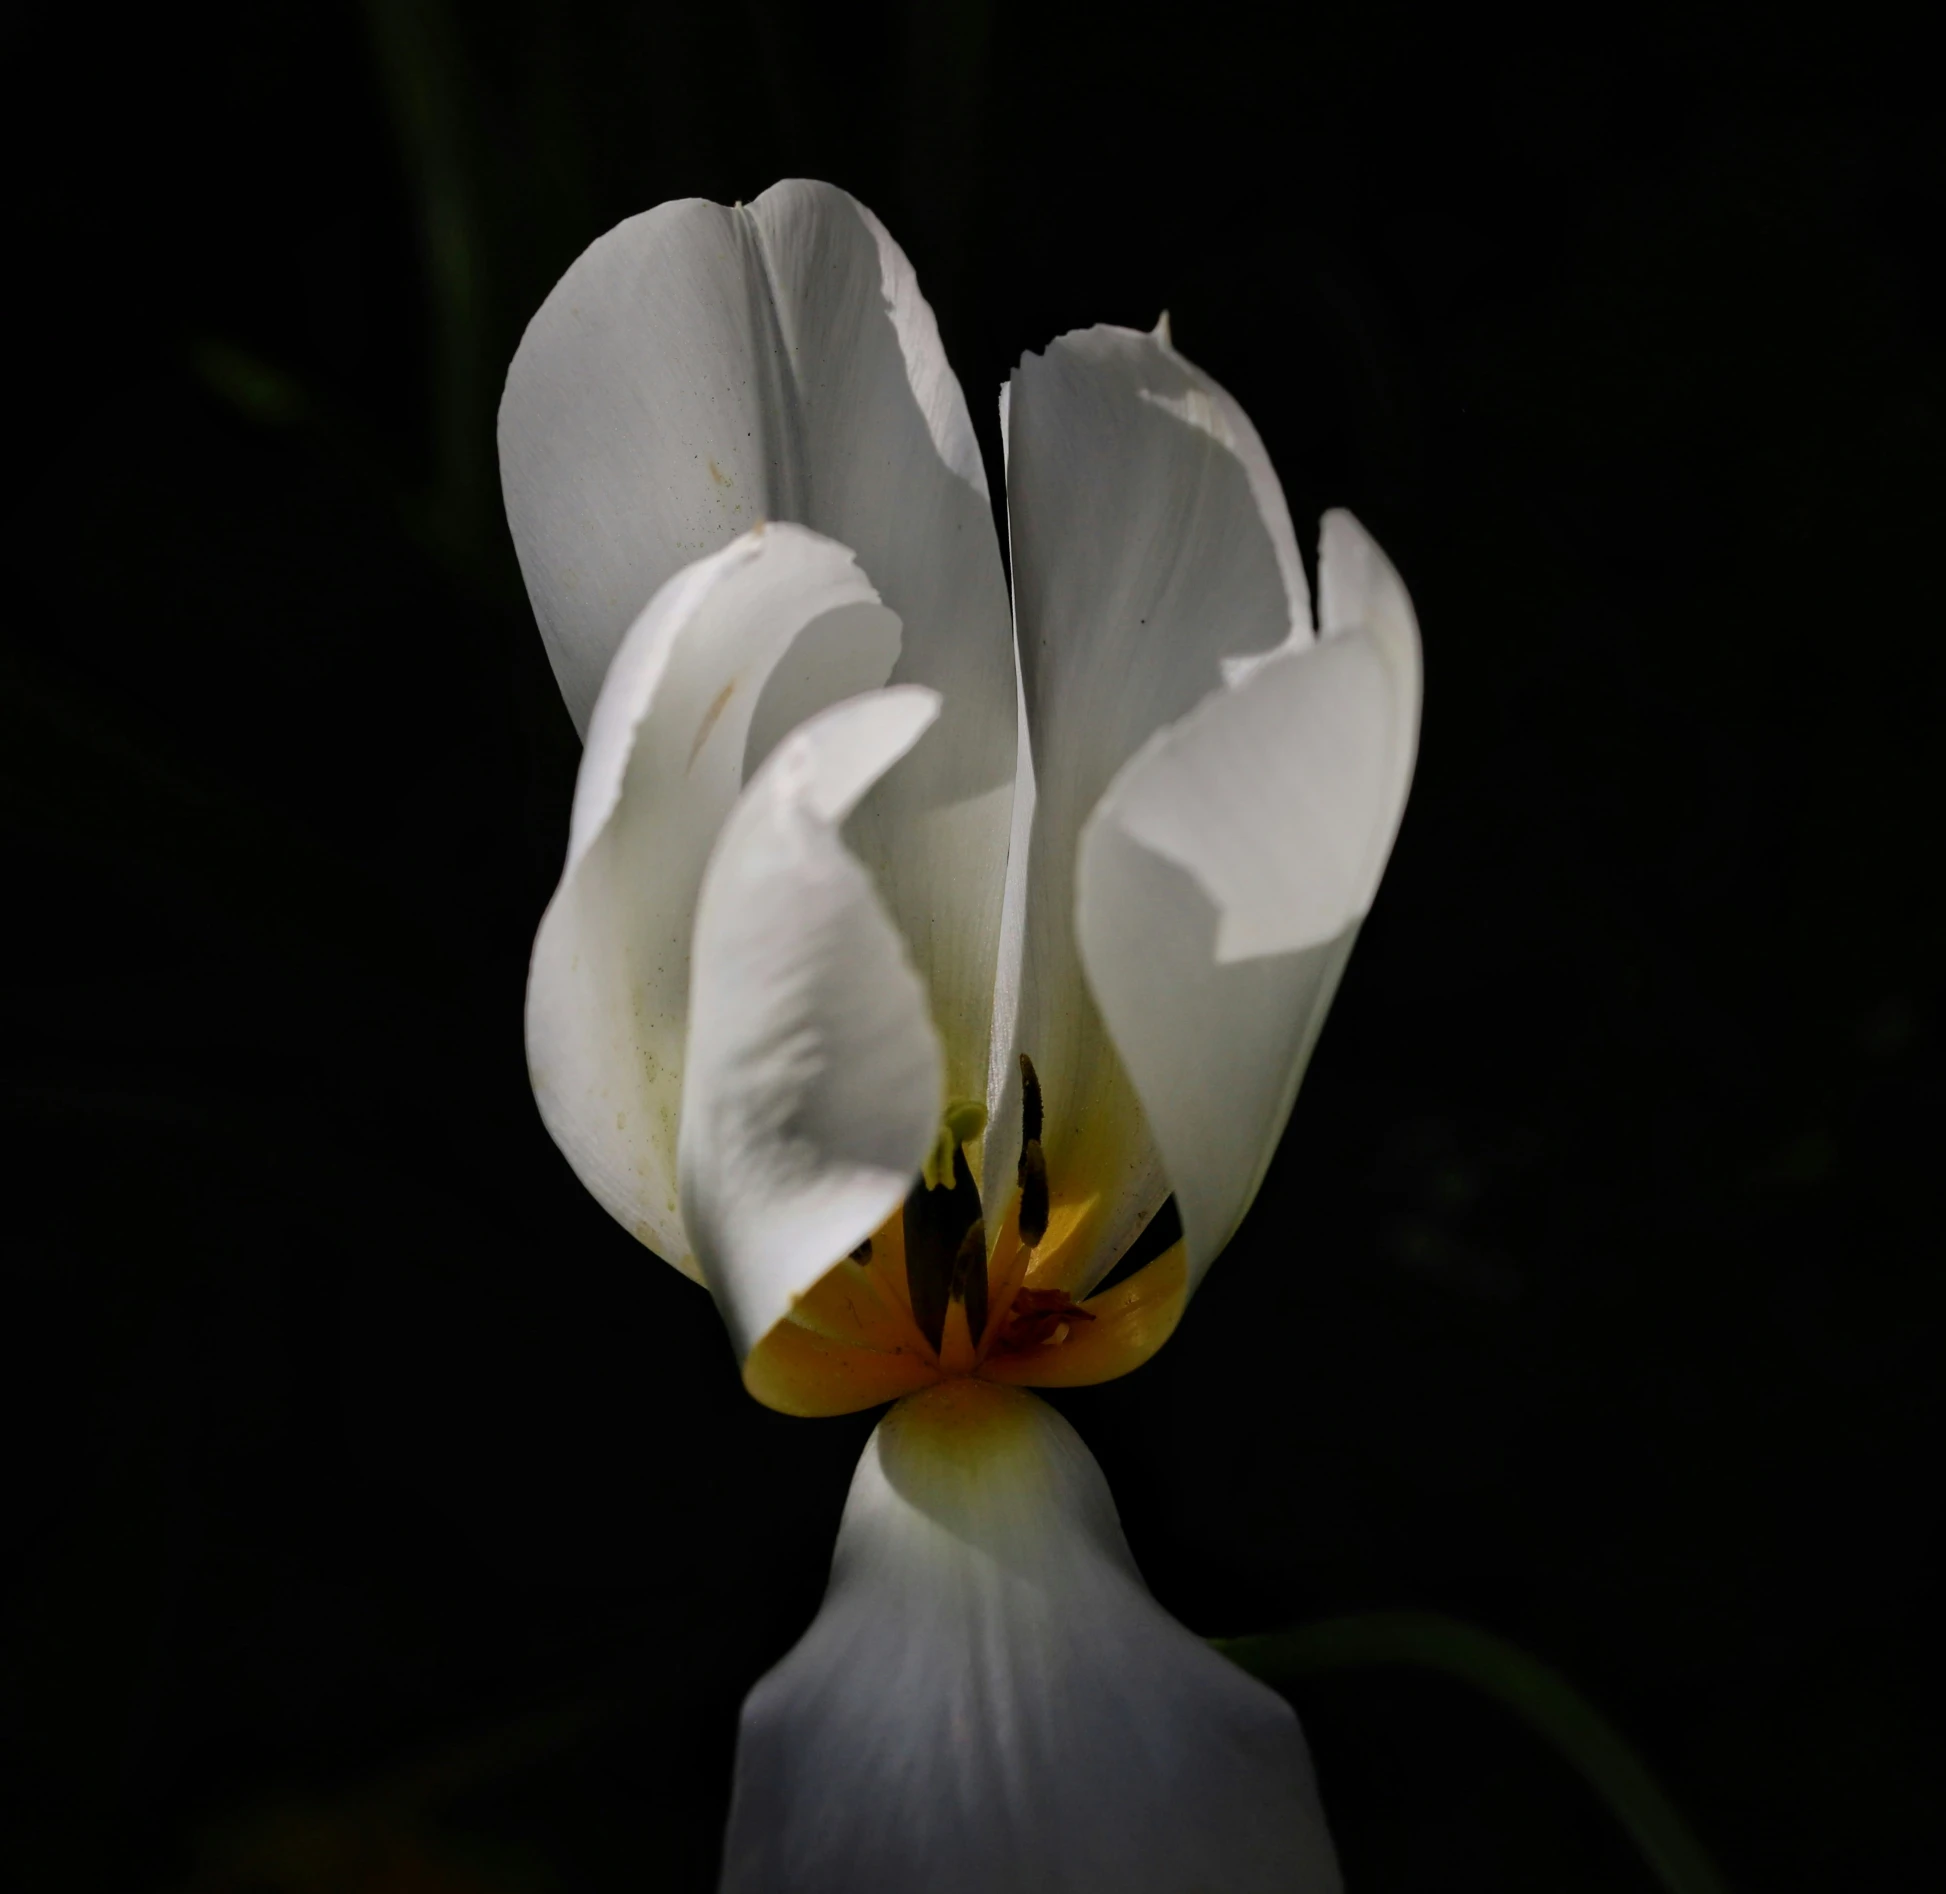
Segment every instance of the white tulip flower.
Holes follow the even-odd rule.
[[[498,428],[506,508],[534,610],[568,707],[585,736],[565,868],[532,952],[526,1043],[541,1116],[582,1181],[622,1224],[713,1294],[755,1398],[793,1415],[839,1414],[894,1400],[855,1474],[820,1615],[745,1704],[722,1884],[732,1894],[1169,1894],[1336,1890],[1339,1878],[1299,1728],[1287,1705],[1169,1618],[1141,1584],[1098,1467],[1067,1422],[1027,1390],[1116,1378],[1159,1349],[1257,1192],[1399,823],[1416,754],[1421,670],[1413,610],[1394,568],[1347,513],[1324,520],[1317,620],[1279,481],[1242,408],[1157,332],[1091,328],[1024,358],[1003,394],[1012,602],[969,412],[906,258],[871,213],[834,187],[794,180],[741,207],[674,201],[619,225],[578,259],[531,322],[511,367]],[[1172,1191],[1182,1239],[1105,1293],[1096,1288]]]

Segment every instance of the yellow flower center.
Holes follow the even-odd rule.
[[[969,1378],[1027,1386],[1083,1385],[1115,1378],[1144,1362],[1172,1333],[1187,1291],[1182,1242],[1102,1294],[1077,1301],[1093,1218],[1093,1193],[1063,1193],[1050,1179],[1042,1153],[1039,1084],[1024,1056],[1022,1149],[1007,1211],[990,1243],[966,1145],[984,1130],[985,1111],[962,1100],[949,1105],[939,1141],[906,1203],[859,1249],[829,1270],[747,1357],[743,1374],[748,1391],[774,1409],[800,1415],[836,1414],[874,1406],[946,1380]]]

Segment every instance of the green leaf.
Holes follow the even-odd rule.
[[[481,228],[465,65],[456,19],[446,0],[367,0],[366,13],[395,132],[417,202],[422,258],[434,320],[435,524],[462,560],[478,561],[479,547],[492,535],[496,379],[486,355],[487,257]]]
[[[299,383],[281,371],[223,340],[209,339],[195,345],[190,359],[195,372],[208,387],[250,420],[273,427],[291,425],[311,417],[313,407]]]
[[[1428,1668],[1471,1685],[1512,1711],[1577,1770],[1620,1822],[1669,1894],[1727,1894],[1724,1883],[1696,1838],[1641,1760],[1613,1726],[1558,1672],[1502,1638],[1463,1622],[1431,1613],[1372,1613],[1333,1618],[1283,1632],[1212,1641],[1216,1649],[1273,1687],[1336,1671],[1377,1665]]]

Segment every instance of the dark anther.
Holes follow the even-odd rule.
[[[1043,1101],[1039,1079],[1030,1058],[1024,1052],[1019,1056],[1022,1080],[1022,1142],[1017,1174],[1020,1193],[1018,1227],[1021,1240],[1031,1248],[1045,1236],[1049,1218],[1049,1189],[1041,1138],[1043,1126]]]
[[[1045,1235],[1050,1213],[1049,1188],[1045,1160],[1040,1142],[1036,1138],[1024,1146],[1019,1167],[1020,1196],[1018,1218],[1018,1228],[1021,1241],[1030,1247],[1038,1244]]]
[[[867,1236],[851,1253],[851,1259],[861,1264],[868,1264],[871,1260],[873,1252],[872,1240]]]
[[[969,1326],[977,1342],[988,1315],[983,1206],[962,1147],[954,1151],[953,1183],[934,1189],[919,1181],[906,1200],[903,1219],[908,1284],[915,1321],[935,1351],[940,1349],[949,1302],[962,1299],[967,1306]],[[960,1259],[977,1255],[977,1265]]]

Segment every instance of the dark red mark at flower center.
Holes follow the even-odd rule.
[[[1095,1315],[1075,1302],[1067,1292],[1057,1289],[1038,1290],[1024,1287],[1016,1294],[992,1350],[1000,1354],[1021,1354],[1064,1341],[1073,1323],[1095,1321]]]

